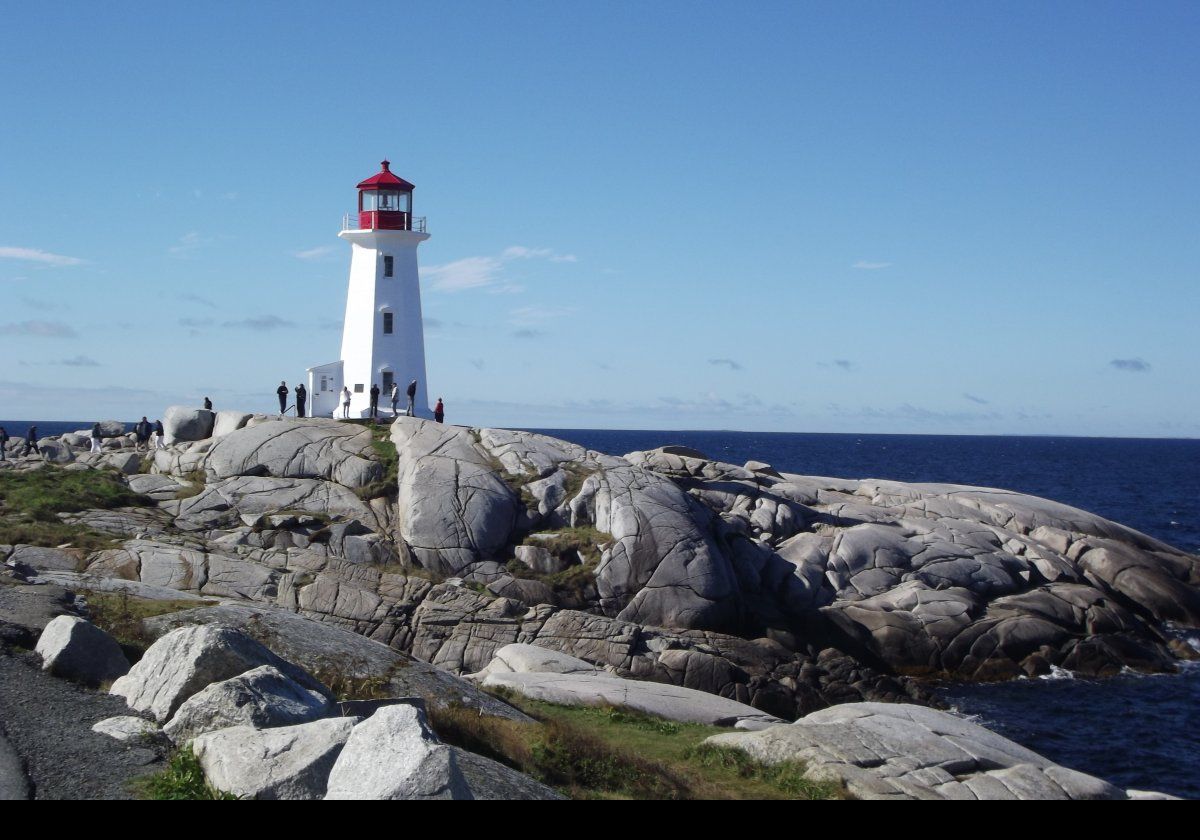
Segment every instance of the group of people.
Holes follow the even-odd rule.
[[[302,418],[306,416],[308,393],[302,382],[294,388],[295,396],[296,417]],[[413,379],[406,389],[407,405],[405,416],[415,416],[415,402],[418,389],[418,381]],[[287,412],[289,399],[291,394],[286,381],[282,381],[276,391],[279,402],[279,413],[281,417]],[[378,419],[379,411],[379,399],[382,393],[378,385],[373,383],[369,391],[370,403],[369,403],[371,419]],[[390,400],[393,419],[399,415],[400,390],[398,383],[393,382],[388,395]],[[347,385],[341,390],[343,419],[349,419],[351,402],[353,394]],[[439,397],[434,408],[434,417],[437,423],[444,422],[444,401]],[[211,403],[206,399],[206,408],[211,408]]]
[[[161,420],[156,420],[151,423],[145,415],[134,427],[135,450],[165,449],[164,437],[165,431]],[[93,424],[89,435],[90,453],[103,453],[103,435],[102,425],[98,422]],[[42,455],[38,442],[37,425],[30,425],[26,431],[25,438],[30,454]],[[0,427],[0,461],[6,460],[6,447],[11,438],[4,427]]]
[[[134,428],[135,440],[135,451],[141,451],[144,447],[148,450],[153,449],[165,449],[164,439],[164,428],[160,419],[150,423],[144,415]],[[92,430],[92,451],[99,451],[100,427],[97,423]]]
[[[296,416],[300,418],[306,417],[306,409],[308,394],[302,382],[295,387],[296,403]],[[279,400],[280,412],[281,417],[286,413],[287,407],[287,401],[289,397],[289,391],[286,381],[282,381],[276,391]]]

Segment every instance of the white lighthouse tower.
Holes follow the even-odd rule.
[[[341,390],[344,385],[351,390],[350,417],[368,417],[371,386],[379,386],[381,417],[390,414],[390,392],[393,382],[399,385],[401,411],[407,404],[406,389],[412,380],[418,381],[414,408],[418,417],[432,418],[428,400],[417,254],[418,245],[429,238],[424,217],[412,216],[413,185],[391,173],[389,161],[385,160],[379,173],[359,183],[358,213],[345,216],[340,237],[351,242],[351,257],[340,361],[308,369],[313,416],[341,416]]]

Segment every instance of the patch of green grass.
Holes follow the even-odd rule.
[[[216,605],[217,601],[173,600],[160,600],[137,597],[124,592],[103,592],[92,590],[79,590],[87,602],[90,620],[118,641],[127,652],[138,658],[156,640],[143,628],[142,619],[203,607]]]
[[[439,736],[448,743],[491,757],[582,799],[813,799],[840,798],[843,794],[837,785],[813,783],[803,778],[803,766],[793,763],[771,768],[738,751],[702,745],[709,736],[728,731],[714,727],[668,721],[628,710],[597,707],[566,707],[525,699],[505,692],[505,699],[539,721],[532,724],[479,715],[478,711],[463,707],[435,708],[430,710],[430,722]]]
[[[114,470],[64,470],[51,468],[25,472],[0,472],[0,517],[23,517],[26,521],[54,523],[58,521],[56,514],[89,510],[153,505],[153,500],[132,491],[120,478],[120,473]]]
[[[837,798],[843,795],[838,785],[830,782],[816,782],[804,777],[806,767],[802,762],[790,761],[768,765],[753,758],[742,750],[702,743],[687,750],[687,756],[690,761],[708,769],[735,773],[741,779],[769,785],[797,799],[817,800]]]
[[[135,779],[132,783],[133,790],[142,799],[165,801],[194,800],[237,800],[232,794],[219,791],[208,784],[198,760],[189,746],[172,754],[166,767],[162,771]]]
[[[560,465],[567,475],[567,479],[564,489],[565,494],[564,498],[568,501],[574,499],[578,495],[586,479],[593,473],[573,463],[564,463]]]
[[[390,438],[390,426],[386,425],[382,426],[366,421],[359,423],[372,431],[372,445],[376,458],[383,467],[383,476],[378,480],[356,490],[356,494],[365,501],[377,498],[391,498],[398,494],[398,453],[394,444]]]
[[[542,547],[559,557],[571,557],[576,551],[583,556],[585,562],[599,562],[602,546],[613,541],[612,535],[600,531],[591,526],[581,526],[550,532],[542,532],[536,537],[532,535],[523,540],[523,544]]]
[[[130,506],[146,506],[154,504],[151,500],[130,490],[115,470],[64,470],[48,465],[44,468],[28,472],[0,472],[0,544],[25,544],[46,547],[66,546],[88,552],[114,547],[120,543],[118,539],[83,526],[63,522],[57,514],[97,508],[106,509]]]
[[[514,577],[540,581],[549,585],[561,604],[579,604],[595,599],[595,573],[598,562],[588,562],[571,566],[559,572],[551,574],[541,574],[531,569],[518,560],[514,559],[505,564],[507,571]]]
[[[99,532],[80,525],[74,525],[61,522],[35,522],[21,521],[21,517],[0,516],[0,544],[16,545],[20,544],[52,548],[63,546],[77,549],[87,553],[121,546],[122,539],[110,534]]]

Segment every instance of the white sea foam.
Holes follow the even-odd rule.
[[[1049,674],[1041,675],[1038,679],[1045,680],[1075,680],[1075,675],[1070,671],[1051,664],[1051,669]]]

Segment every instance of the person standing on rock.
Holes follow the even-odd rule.
[[[397,407],[399,399],[399,390],[398,383],[393,381],[389,394],[391,405],[393,419],[398,416],[398,411]]]
[[[144,415],[139,422],[135,426],[135,451],[141,451],[143,446],[149,448],[148,443],[151,433],[151,426],[148,420]]]
[[[4,427],[0,427],[0,461],[6,461],[6,447],[9,440],[10,439],[8,434]]]
[[[306,414],[307,391],[302,382],[295,387],[296,401],[297,417],[304,418]]]
[[[37,430],[36,426],[30,426],[25,437],[29,447],[33,453],[40,455],[41,453],[37,443]]]
[[[203,406],[205,410],[211,411],[213,405],[210,399],[206,396],[204,400]]]
[[[279,412],[281,419],[284,414],[289,394],[289,390],[285,381],[282,381],[276,392],[279,400],[280,411]]]
[[[161,449],[165,449],[164,436],[164,428],[161,420],[156,420],[153,425],[153,449],[157,450]]]
[[[443,423],[444,419],[444,404],[442,398],[439,397],[434,408],[434,418],[437,423]]]
[[[406,391],[408,402],[406,412],[406,416],[412,417],[415,413],[415,399],[417,391],[418,381],[414,378],[410,383]]]
[[[348,386],[344,386],[342,390],[342,397],[343,419],[348,419],[352,396],[351,392]]]
[[[99,423],[95,423],[91,430],[90,437],[91,453],[94,454],[102,453],[102,437],[101,428]]]
[[[372,420],[378,420],[378,407],[379,397],[381,392],[377,384],[373,383],[369,391],[370,399],[370,412]]]

